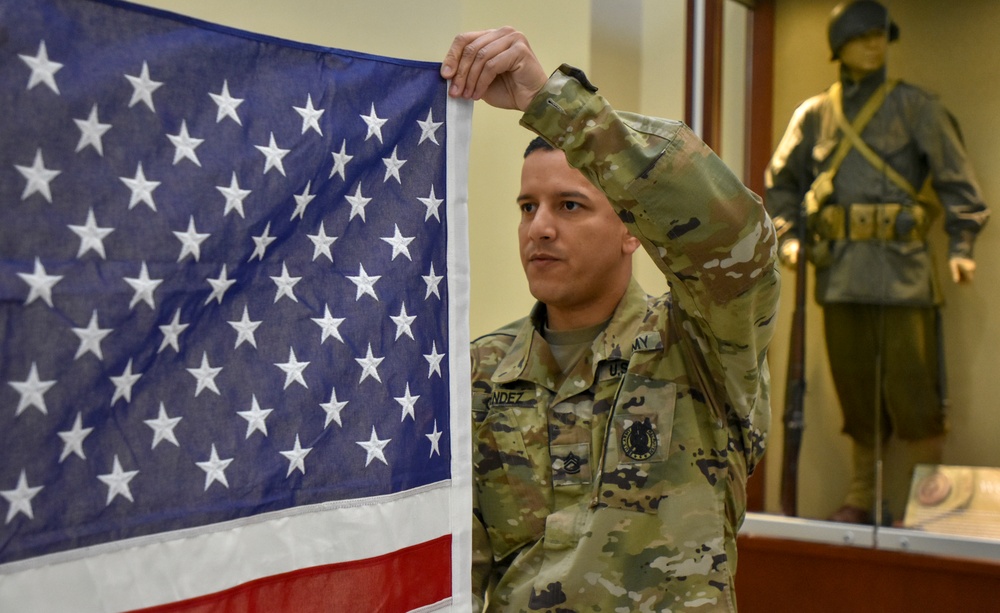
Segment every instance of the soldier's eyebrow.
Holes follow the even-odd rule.
[[[589,201],[590,199],[585,193],[574,190],[569,190],[560,192],[557,194],[560,199],[568,199],[585,200]],[[527,200],[533,201],[538,199],[529,194],[522,194],[517,197],[517,201],[519,202]]]

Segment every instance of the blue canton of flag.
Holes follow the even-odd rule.
[[[285,43],[114,2],[2,0],[0,55],[0,350],[0,564],[323,503],[394,494],[450,480],[449,310],[445,149],[446,90],[435,65]]]

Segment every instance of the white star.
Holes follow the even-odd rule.
[[[108,335],[112,332],[112,329],[103,329],[99,328],[97,311],[94,309],[87,328],[72,328],[72,332],[77,335],[80,340],[80,344],[75,356],[74,360],[89,352],[93,353],[99,359],[103,360],[103,356],[100,342]]]
[[[77,254],[77,258],[82,257],[87,251],[92,250],[96,252],[102,259],[106,259],[106,255],[103,240],[105,238],[114,231],[114,228],[106,228],[98,227],[94,215],[93,208],[90,207],[85,225],[68,225],[69,229],[80,237],[81,243]]]
[[[408,160],[401,160],[397,158],[397,149],[395,146],[390,158],[383,158],[382,160],[386,168],[384,179],[384,183],[388,181],[390,177],[394,177],[401,185],[400,170],[401,168]]]
[[[344,343],[338,328],[345,319],[343,318],[335,318],[331,316],[328,305],[325,305],[324,314],[324,318],[312,318],[312,320],[322,328],[321,345],[328,337],[333,337]]]
[[[412,261],[412,259],[407,246],[414,240],[414,237],[403,237],[401,234],[397,224],[394,224],[394,235],[391,237],[381,237],[382,240],[392,246],[392,253],[391,260],[393,260],[400,254],[405,255],[407,259]]]
[[[377,459],[388,465],[387,461],[384,454],[384,449],[391,439],[380,440],[377,436],[375,428],[373,425],[371,437],[368,441],[359,441],[355,443],[366,450],[367,454],[366,462],[365,466],[367,467],[373,459]]]
[[[273,133],[271,132],[268,146],[254,146],[266,157],[263,174],[266,174],[271,168],[275,168],[284,176],[286,176],[282,161],[283,157],[288,154],[290,150],[286,149],[280,149],[276,144]]]
[[[48,275],[39,258],[35,258],[34,273],[17,273],[30,287],[29,293],[24,304],[27,305],[31,303],[39,297],[51,307],[53,306],[52,293],[53,286],[60,281],[63,277],[62,275]]]
[[[438,431],[436,419],[435,419],[432,433],[425,435],[431,442],[431,449],[429,457],[433,457],[434,453],[440,454],[439,442],[442,434],[442,432]]]
[[[130,481],[138,474],[139,470],[127,471],[123,471],[117,453],[113,460],[113,465],[112,472],[104,475],[98,475],[98,479],[104,483],[109,487],[106,504],[106,507],[110,505],[114,498],[120,495],[132,502],[134,501],[129,485]]]
[[[322,136],[322,132],[319,123],[319,119],[326,110],[320,109],[318,110],[312,107],[311,94],[307,95],[307,105],[304,107],[292,107],[302,118],[302,135],[309,129],[313,129]]]
[[[429,298],[432,293],[440,299],[441,297],[439,291],[438,286],[443,277],[435,275],[433,263],[431,263],[429,275],[423,276],[422,277],[427,286],[425,296],[425,300]]]
[[[175,434],[174,429],[183,418],[181,417],[169,417],[165,410],[164,403],[160,401],[158,415],[156,419],[142,420],[154,431],[151,449],[155,449],[160,442],[165,440],[173,444],[179,448],[180,446]]]
[[[297,382],[304,387],[308,388],[303,376],[304,370],[311,362],[299,362],[296,357],[292,348],[289,348],[289,360],[285,363],[275,363],[274,365],[286,373],[286,377],[283,389],[287,389],[293,382]]]
[[[171,323],[167,325],[161,325],[159,328],[163,334],[164,338],[159,348],[157,353],[162,352],[167,346],[171,346],[175,352],[179,352],[179,335],[191,324],[183,324],[179,323],[180,311],[179,307],[175,312]]]
[[[195,462],[198,467],[205,471],[205,483],[204,490],[206,491],[212,483],[217,481],[228,489],[229,485],[224,471],[234,459],[219,459],[216,448],[213,442],[211,449],[209,460],[201,462]]]
[[[403,397],[397,397],[393,398],[402,406],[401,423],[408,415],[413,421],[414,417],[415,403],[420,397],[419,395],[413,397],[410,393],[409,387],[407,382],[405,392]]]
[[[42,381],[39,377],[36,363],[32,362],[28,377],[25,381],[21,382],[9,381],[8,384],[16,390],[21,396],[14,416],[18,416],[26,409],[31,406],[37,407],[42,414],[47,414],[47,408],[44,401],[44,394],[57,382],[54,380]]]
[[[320,228],[317,234],[313,235],[307,235],[314,245],[314,251],[312,259],[314,262],[320,255],[324,255],[332,262],[333,260],[330,249],[331,245],[339,238],[335,236],[331,237],[326,235],[325,230],[325,224],[321,222]]]
[[[83,447],[83,442],[86,438],[93,430],[93,428],[82,428],[82,414],[78,412],[71,430],[57,432],[58,436],[63,440],[64,446],[58,462],[62,463],[70,454],[74,454],[82,459],[86,459]]]
[[[217,119],[217,123],[221,122],[223,118],[229,117],[239,125],[243,125],[236,111],[237,107],[245,100],[243,99],[235,98],[230,95],[228,88],[228,83],[225,79],[222,90],[219,94],[209,94],[212,99],[218,106]]]
[[[150,110],[155,111],[152,95],[163,83],[155,81],[150,79],[148,65],[144,60],[141,72],[139,77],[128,75],[124,75],[126,79],[130,82],[133,88],[133,92],[128,106],[130,108],[141,101],[145,103]]]
[[[146,262],[142,261],[139,277],[135,278],[122,278],[136,291],[128,306],[131,310],[140,300],[146,303],[150,308],[155,309],[153,293],[158,286],[162,283],[162,279],[151,279],[148,274]]]
[[[374,290],[374,285],[382,276],[369,276],[366,272],[362,265],[359,264],[359,272],[358,276],[347,276],[348,279],[355,284],[357,288],[356,295],[356,301],[360,300],[362,295],[367,294],[371,296],[378,302],[378,297]]]
[[[343,426],[341,419],[341,413],[348,403],[348,401],[338,401],[335,388],[331,392],[330,402],[326,403],[321,403],[320,405],[326,413],[326,418],[324,426],[325,429],[332,421],[336,421],[339,426]]]
[[[268,434],[265,421],[268,416],[274,409],[261,409],[256,398],[253,394],[252,399],[251,409],[247,411],[239,411],[238,414],[248,422],[245,439],[248,439],[254,431],[261,431],[266,438]]]
[[[259,236],[253,236],[251,237],[255,245],[254,251],[248,260],[251,261],[256,257],[262,261],[266,250],[269,245],[277,239],[269,235],[270,222],[268,222],[265,227],[264,232]]]
[[[422,144],[425,140],[429,140],[435,144],[439,144],[435,136],[436,131],[444,122],[434,122],[433,120],[432,109],[429,109],[427,117],[425,121],[418,120],[417,122],[421,130],[421,135],[417,145]]]
[[[235,344],[234,349],[239,347],[241,343],[246,342],[250,343],[255,348],[257,348],[256,340],[254,334],[256,330],[263,321],[252,321],[249,319],[247,306],[245,304],[241,320],[227,322],[238,334]]]
[[[434,187],[432,184],[430,193],[427,198],[416,198],[428,208],[425,215],[425,221],[428,221],[432,216],[436,218],[440,221],[439,210],[439,206],[443,203],[443,199],[438,199],[435,195]]]
[[[22,513],[30,519],[33,519],[33,511],[30,500],[42,490],[44,486],[40,486],[30,487],[27,482],[25,469],[22,469],[18,481],[17,486],[11,490],[0,491],[0,495],[8,501],[9,506],[6,518],[5,524],[9,524],[18,513]]]
[[[366,141],[374,135],[377,137],[380,143],[382,142],[382,136],[381,129],[388,119],[383,119],[378,117],[373,104],[372,103],[370,114],[359,116],[363,119],[367,126],[367,134],[365,139]]]
[[[21,54],[19,56],[31,70],[31,74],[26,89],[30,90],[40,83],[44,83],[56,94],[60,93],[54,78],[54,74],[62,68],[63,64],[49,60],[44,39],[40,43],[36,56]]]
[[[367,353],[365,358],[355,358],[356,362],[362,367],[362,372],[359,380],[359,384],[370,376],[381,383],[380,377],[378,373],[377,368],[384,359],[385,358],[375,358],[372,353],[370,342],[367,348]]]
[[[49,183],[62,172],[60,171],[45,168],[42,152],[39,147],[36,152],[32,166],[27,166],[15,165],[15,167],[24,178],[27,179],[27,183],[22,193],[21,201],[25,200],[31,195],[36,192],[40,194],[50,203],[52,202],[52,197]]]
[[[222,395],[215,383],[215,378],[221,371],[223,367],[211,367],[207,358],[207,352],[203,352],[203,357],[199,368],[189,368],[185,369],[196,379],[196,383],[195,398],[206,388],[214,392],[218,395]]]
[[[285,264],[283,261],[282,266],[282,274],[279,276],[271,276],[272,281],[276,284],[277,288],[274,300],[275,304],[282,296],[286,296],[295,302],[299,302],[293,291],[294,286],[301,280],[301,277],[290,277]]]
[[[432,342],[432,354],[424,354],[424,358],[428,361],[429,367],[428,374],[428,378],[430,378],[432,374],[436,372],[438,376],[442,376],[441,369],[441,361],[446,354],[438,354],[436,350],[436,342]]]
[[[333,166],[329,178],[331,178],[336,174],[340,175],[341,179],[346,180],[345,171],[346,173],[346,164],[352,160],[353,156],[347,154],[345,149],[346,147],[346,139],[344,139],[339,152],[331,152],[333,157]]]
[[[396,331],[395,340],[398,340],[401,335],[404,334],[415,340],[411,329],[411,325],[416,318],[416,316],[410,316],[406,313],[404,301],[401,306],[400,312],[398,316],[390,316],[390,319],[396,324]]]
[[[113,406],[120,398],[124,398],[127,404],[131,401],[132,388],[142,375],[141,373],[137,373],[133,374],[132,369],[133,360],[130,358],[125,369],[121,375],[117,377],[113,376],[109,378],[115,386],[115,390],[110,405]]]
[[[227,274],[227,269],[224,263],[218,279],[208,279],[206,280],[213,288],[211,293],[204,303],[206,305],[215,298],[220,305],[226,292],[236,281],[233,279],[228,279]]]
[[[195,149],[205,140],[191,137],[188,132],[186,125],[186,120],[182,120],[182,125],[177,135],[167,135],[168,138],[175,147],[175,152],[173,160],[174,166],[182,159],[188,159],[200,167],[201,163],[197,156]]]
[[[232,210],[236,210],[242,218],[245,218],[243,207],[243,201],[248,195],[252,193],[252,190],[245,190],[240,188],[235,171],[233,171],[229,187],[221,186],[216,186],[216,189],[226,197],[226,202],[224,212],[224,217]]]
[[[181,262],[186,256],[191,255],[196,262],[200,259],[200,244],[209,237],[211,233],[198,233],[195,226],[194,217],[190,215],[187,230],[183,232],[173,231],[173,233],[181,243],[181,249],[178,257],[177,262]]]
[[[95,103],[92,108],[89,116],[87,120],[74,119],[74,121],[81,132],[81,136],[76,148],[76,152],[79,152],[88,146],[91,146],[97,151],[99,155],[103,156],[102,136],[112,127],[111,124],[104,124],[99,122],[98,115],[98,108]]]
[[[136,174],[134,178],[120,177],[120,180],[132,191],[128,207],[130,211],[139,203],[143,202],[148,205],[151,210],[156,211],[156,206],[151,193],[160,185],[160,181],[150,181],[146,179],[141,162],[138,164]]]
[[[286,478],[296,469],[300,471],[303,475],[305,474],[304,459],[313,448],[301,448],[298,434],[296,434],[295,447],[291,450],[279,452],[290,462]]]
[[[362,221],[366,221],[365,214],[365,206],[373,199],[364,197],[361,192],[361,187],[359,182],[356,192],[353,196],[344,196],[351,205],[351,211],[349,217],[349,221],[356,216],[361,216]]]
[[[293,195],[296,202],[296,207],[290,219],[293,220],[297,217],[302,218],[304,217],[304,213],[309,203],[315,198],[315,194],[308,193],[311,187],[311,181],[308,181],[302,193],[303,194]]]
[[[85,460],[86,458],[82,445],[84,440],[93,430],[93,428],[82,428],[81,414],[78,412],[71,430],[57,432],[58,436],[64,441],[64,447],[60,456],[59,462],[62,463],[71,453],[76,455]]]

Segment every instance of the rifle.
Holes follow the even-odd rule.
[[[799,244],[796,265],[795,298],[786,381],[785,407],[783,416],[784,430],[784,442],[780,502],[782,513],[788,516],[797,516],[797,487],[798,465],[804,427],[803,407],[806,384],[805,377],[805,323],[807,267],[806,248],[810,215],[817,213],[833,192],[833,180],[847,153],[855,146],[867,147],[859,137],[851,139],[850,134],[859,135],[881,106],[888,94],[898,84],[897,80],[887,80],[868,100],[850,124],[843,118],[842,101],[842,87],[839,81],[830,86],[829,93],[841,131],[849,137],[841,139],[827,169],[815,177],[798,210],[798,219],[795,229]]]
[[[806,383],[805,378],[805,345],[807,260],[806,256],[807,218],[806,207],[800,207],[799,219],[796,228],[798,243],[795,283],[795,301],[792,322],[786,381],[785,405],[783,414],[784,438],[780,499],[782,513],[787,516],[797,516],[797,490],[799,458],[804,427],[803,407]]]

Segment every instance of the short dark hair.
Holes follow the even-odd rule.
[[[530,154],[537,150],[548,151],[556,150],[552,145],[541,137],[539,136],[533,139],[528,145],[524,152],[523,157],[525,158]]]

